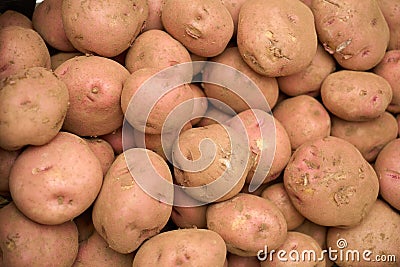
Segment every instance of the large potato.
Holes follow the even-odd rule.
[[[344,68],[354,70],[368,70],[378,64],[383,57],[388,45],[390,36],[388,25],[376,0],[337,0],[333,1],[317,0],[312,0],[311,9],[315,18],[315,26],[317,30],[319,40],[328,52],[333,55],[338,63]]]
[[[213,0],[194,0],[190,1],[182,0],[166,0],[162,8],[162,22],[165,29],[169,34],[179,41],[191,52],[197,55],[205,57],[210,57],[215,56],[223,52],[231,38],[233,34],[234,27],[232,18],[229,12],[221,1]]]
[[[53,225],[63,223],[76,217],[84,211],[94,202],[101,188],[103,177],[101,166],[99,161],[82,138],[70,133],[60,132],[52,141],[45,145],[41,146],[31,146],[25,149],[16,160],[11,171],[10,176],[9,183],[11,195],[17,207],[30,219],[39,223]]]
[[[260,74],[273,77],[290,75],[300,71],[307,67],[311,62],[317,50],[317,36],[315,28],[313,15],[309,8],[300,1],[284,0],[248,0],[242,5],[239,16],[237,39],[237,44],[241,55],[247,64],[254,70]]]
[[[359,151],[351,144],[343,139],[329,136],[329,137],[316,139],[306,143],[301,146],[293,153],[284,173],[284,182],[285,188],[295,208],[305,217],[312,222],[325,226],[350,227],[359,224],[368,214],[377,198],[379,189],[379,184],[377,176],[371,165],[364,159]]]
[[[145,242],[136,253],[132,267],[175,266],[181,266],[202,267],[206,266],[223,267],[226,257],[226,247],[223,239],[216,233],[212,231],[204,229],[180,229],[162,233]]]
[[[28,266],[37,267],[41,267],[46,266],[51,267],[62,266],[68,267],[72,265],[78,253],[78,233],[76,225],[71,220],[62,224],[50,226],[36,223],[32,221],[21,213],[12,202],[0,210],[0,249],[1,253],[0,266],[9,267],[24,267]]]
[[[28,144],[35,145],[43,145],[47,143],[56,136],[61,128],[65,118],[69,104],[69,97],[68,90],[65,84],[61,81],[50,71],[42,67],[33,67],[31,68],[23,69],[5,79],[0,81],[0,147],[9,150],[16,150]]]
[[[66,61],[55,70],[55,74],[67,85],[70,97],[70,105],[63,125],[63,129],[81,136],[97,136],[107,134],[117,129],[122,125],[123,115],[121,108],[121,95],[124,81],[129,77],[129,71],[125,69],[122,65],[110,59],[98,56],[79,56]]]
[[[126,0],[112,1],[102,0],[94,1],[72,0],[65,0],[62,4],[62,19],[66,35],[74,47],[78,50],[84,53],[92,53],[107,57],[112,57],[121,53],[129,47],[140,32],[148,15],[148,6],[146,0]]]
[[[144,178],[149,181],[155,180],[154,172],[172,184],[172,176],[166,162],[157,154],[149,150],[137,148],[133,148],[119,155],[115,160],[104,179],[103,185],[99,194],[94,204],[92,218],[96,230],[106,241],[111,248],[120,253],[126,254],[132,252],[138,248],[144,240],[159,233],[162,228],[166,225],[171,214],[172,209],[171,205],[164,203],[161,195],[157,200],[144,191],[141,186],[137,181]],[[152,163],[147,165],[147,160],[143,160],[146,156]],[[173,188],[171,187],[167,192],[172,194]],[[139,175],[144,177],[135,177]]]

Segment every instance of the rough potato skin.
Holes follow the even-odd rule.
[[[350,227],[358,224],[369,212],[378,195],[379,188],[379,184],[377,176],[372,167],[362,156],[360,152],[350,143],[340,138],[329,136],[329,137],[317,139],[306,143],[301,146],[293,153],[284,173],[284,182],[285,188],[295,208],[307,219],[317,224],[325,226]]]
[[[62,224],[52,226],[40,224],[32,221],[22,214],[12,202],[0,210],[0,249],[1,253],[0,266],[9,267],[24,267],[28,266],[37,267],[69,267],[73,264],[78,252],[78,231],[76,225],[71,220]]]
[[[241,55],[248,65],[255,71],[263,75],[274,77],[291,75],[304,69],[310,64],[317,50],[317,36],[315,28],[313,15],[309,8],[300,1],[284,0],[271,0],[267,1],[261,0],[248,0],[242,6],[239,15],[237,43]]]

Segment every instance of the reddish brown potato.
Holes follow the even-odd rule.
[[[11,26],[18,26],[31,29],[33,28],[32,21],[27,17],[21,13],[12,10],[8,10],[6,11],[0,15],[0,30],[6,27]]]
[[[384,16],[389,28],[390,32],[390,38],[388,46],[388,50],[396,50],[400,49],[400,19],[399,21],[400,13],[400,1],[398,0],[378,0],[375,2],[377,2]]]
[[[105,175],[113,162],[115,158],[114,156],[114,152],[112,146],[106,141],[100,138],[93,138],[89,139],[85,139],[89,146],[89,147],[98,159],[101,165],[102,169],[103,175]]]

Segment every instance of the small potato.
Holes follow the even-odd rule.
[[[248,0],[242,6],[240,10],[239,17],[237,39],[237,44],[241,55],[246,63],[255,71],[262,75],[272,77],[285,76],[290,75],[303,70],[310,64],[317,50],[317,37],[313,15],[310,9],[300,1],[284,0]]]
[[[125,60],[125,67],[132,73],[142,68],[152,68],[163,69],[177,64],[191,62],[191,59],[189,53],[183,45],[168,34],[168,33],[161,30],[150,30],[141,34],[137,37],[132,45],[128,50]]]
[[[79,56],[83,56],[83,54],[79,52],[60,52],[51,56],[51,68],[54,72],[54,70],[63,63],[69,59]]]
[[[321,93],[322,101],[327,110],[328,110],[338,117],[345,120],[352,121],[364,121],[376,118],[384,112],[392,100],[392,90],[390,84],[382,77],[370,72],[342,70],[331,74],[325,79],[321,87]]]
[[[119,0],[118,2],[112,1],[100,0],[93,2],[89,2],[70,0],[65,0],[62,4],[62,21],[64,26],[65,34],[75,48],[83,53],[90,54],[95,54],[106,57],[112,57],[121,53],[129,47],[140,32],[148,16],[148,5],[146,0]]]
[[[70,52],[76,50],[67,37],[65,33],[63,24],[62,19],[62,4],[63,0],[46,0],[36,5],[33,13],[32,22],[34,28],[50,46],[61,51]]]
[[[327,239],[327,246],[333,250],[341,251],[344,255],[348,255],[350,260],[346,260],[346,256],[337,258],[335,262],[338,266],[345,267],[369,267],[398,266],[398,260],[400,256],[400,236],[397,234],[400,227],[400,215],[390,208],[390,206],[381,200],[377,200],[369,213],[360,224],[348,229],[342,229],[333,227],[328,230]],[[359,255],[359,260],[357,260],[357,254],[352,254],[351,251],[356,251]],[[369,250],[369,254],[364,252]],[[397,262],[395,262],[393,257],[395,257]],[[355,257],[353,261],[352,255]]]
[[[400,139],[397,138],[386,145],[381,151],[378,155],[375,162],[374,167],[379,179],[380,189],[380,195],[393,207],[398,210],[400,210],[400,166],[399,164],[400,160]]]
[[[374,73],[384,78],[390,84],[392,91],[393,96],[391,101],[387,109],[389,112],[396,113],[400,113],[400,86],[399,82],[400,76],[400,46],[399,50],[395,50],[387,51],[381,62],[373,69]],[[400,35],[399,37],[399,47],[400,45]],[[399,3],[400,5],[400,0]]]
[[[0,194],[9,192],[9,176],[13,165],[20,152],[21,151],[8,151],[0,148]]]
[[[208,107],[203,117],[196,125],[196,127],[202,127],[207,126],[212,124],[223,123],[227,121],[233,117],[232,115],[225,113],[222,111],[216,108],[212,105],[208,103]]]
[[[317,139],[306,143],[301,146],[293,153],[284,173],[284,182],[285,188],[294,206],[304,217],[313,222],[324,226],[351,227],[360,223],[368,214],[377,198],[379,189],[379,184],[377,176],[371,165],[364,159],[359,151],[350,143],[340,138],[329,136],[329,137]]]
[[[265,245],[270,249],[276,249],[284,242],[287,232],[287,226],[286,221],[283,215],[279,210],[277,206],[270,201],[261,197],[248,194],[241,193],[236,196],[226,201],[209,205],[207,212],[207,223],[208,229],[216,232],[221,235],[225,242],[229,252],[240,256],[256,256],[258,251],[264,249]]]
[[[33,267],[52,266],[71,266],[76,258],[78,251],[78,233],[76,225],[71,220],[62,224],[50,226],[36,223],[32,221],[22,214],[12,202],[6,206],[0,209],[0,253],[1,251],[0,265],[6,267],[22,267],[29,266]]]
[[[369,70],[379,63],[383,57],[387,48],[390,36],[388,25],[376,0],[338,0],[334,1],[316,0],[312,0],[311,9],[315,18],[315,25],[318,35],[319,40],[327,51],[334,56],[336,60],[343,68],[351,70],[362,71]]]
[[[305,219],[295,208],[291,202],[290,198],[285,190],[283,183],[279,183],[272,185],[263,190],[261,197],[262,197],[271,201],[275,204],[285,217],[287,224],[287,229],[292,230],[301,225]]]
[[[400,49],[400,19],[399,21],[400,13],[400,7],[399,9],[400,1],[398,0],[378,0],[375,2],[377,2],[379,6],[388,25],[390,33],[390,38],[388,46],[388,50],[396,50]]]
[[[287,253],[280,260],[277,256],[273,254],[272,261],[267,253],[265,256],[266,260],[261,262],[261,267],[282,267],[286,266],[295,267],[326,267],[325,262],[319,260],[322,254],[322,249],[319,245],[317,241],[310,236],[297,232],[292,231],[287,233],[286,239],[280,247],[275,250],[278,251],[284,251]],[[298,254],[290,253],[297,250]],[[311,253],[307,253],[312,251],[316,254]]]
[[[343,120],[337,117],[332,117],[332,126],[331,135],[337,137],[341,138],[353,144],[361,153],[366,160],[370,162],[374,161],[378,154],[385,145],[396,138],[398,134],[398,125],[394,116],[387,112],[385,112],[377,118],[368,121],[360,122],[352,122]]]
[[[228,267],[260,267],[260,261],[255,256],[247,257],[240,256],[230,253],[229,253],[227,258],[228,262]]]
[[[289,137],[292,149],[294,150],[304,143],[316,139],[325,137],[330,135],[331,127],[331,122],[329,114],[322,104],[312,97],[307,95],[300,95],[298,96],[286,99],[279,103],[273,110],[273,115],[284,127]]]
[[[94,204],[92,216],[93,223],[96,230],[106,241],[111,249],[123,254],[131,253],[135,250],[147,239],[159,233],[167,223],[172,211],[171,205],[164,203],[162,195],[159,195],[157,200],[142,189],[143,184],[138,184],[137,180],[142,182],[144,176],[149,181],[156,179],[154,175],[158,175],[172,184],[172,176],[167,164],[159,155],[149,150],[138,148],[134,148],[126,151],[118,156],[113,163],[104,179],[103,185],[99,194]],[[173,187],[165,189],[173,196]],[[148,160],[143,159],[148,156]]]
[[[11,26],[19,26],[24,28],[33,29],[32,21],[27,17],[21,13],[12,10],[8,10],[6,11],[0,15],[0,30],[1,30],[6,27]]]
[[[208,106],[208,100],[202,89],[198,85],[194,84],[189,84],[191,90],[192,88],[194,105],[192,115],[195,118],[190,121],[192,125],[195,125],[201,121],[207,110]]]
[[[67,85],[70,97],[70,105],[62,129],[81,136],[97,136],[107,134],[117,129],[122,125],[123,115],[121,108],[121,95],[124,81],[129,77],[129,72],[121,65],[110,59],[98,56],[79,56],[66,61],[55,70],[55,74]]]
[[[183,266],[202,267],[206,266],[223,267],[226,259],[226,247],[223,239],[216,233],[212,231],[204,229],[180,229],[161,233],[147,241],[140,247],[135,256],[132,267],[174,266]]]
[[[334,72],[336,68],[335,61],[332,56],[327,53],[321,45],[318,45],[316,53],[311,63],[303,70],[297,73],[288,76],[280,77],[277,80],[279,85],[279,89],[283,92],[289,96],[295,96],[303,94],[307,94],[311,96],[318,96],[320,92],[321,85],[323,81],[330,73]]]
[[[25,69],[33,67],[39,67],[50,68],[50,55],[45,43],[41,36],[35,31],[31,29],[17,26],[8,26],[0,31],[0,79],[2,79]]]
[[[84,140],[88,143],[89,147],[98,159],[101,165],[102,169],[103,175],[105,175],[112,164],[115,158],[114,156],[114,152],[112,146],[106,141],[100,138],[92,138],[90,139],[86,139]]]
[[[32,220],[39,223],[51,225],[60,224],[70,220],[76,217],[88,208],[94,202],[101,188],[103,177],[101,166],[99,161],[82,138],[70,133],[61,132],[46,145],[40,146],[31,146],[25,149],[19,156],[15,162],[11,171],[10,176],[9,183],[11,195],[17,207],[28,217]]]
[[[17,73],[6,78],[0,81],[0,147],[7,150],[17,150],[26,145],[43,145],[47,143],[57,135],[63,124],[69,105],[69,97],[68,90],[65,84],[61,81],[50,71],[42,67],[33,67],[18,71]]]
[[[161,16],[163,0],[147,0],[148,8],[148,16],[146,20],[143,28],[142,31],[143,32],[150,30],[163,30],[163,24],[162,26]]]
[[[233,34],[234,27],[232,18],[229,12],[221,1],[209,0],[195,0],[188,2],[185,0],[166,0],[163,5],[161,17],[165,30],[172,36],[179,41],[191,52],[197,55],[205,57],[213,57],[223,52],[231,38]]]

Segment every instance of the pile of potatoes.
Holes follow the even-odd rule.
[[[341,266],[400,266],[400,0],[118,0],[114,1],[46,0],[37,5],[31,19],[10,9],[0,16],[0,267],[32,266],[117,266],[229,266]],[[251,104],[232,90],[220,84],[192,82],[192,77],[215,78],[221,75],[207,61],[237,70],[250,79],[259,91],[243,91],[246,97],[259,93],[261,105]],[[272,251],[312,250],[321,255],[327,250],[370,252],[370,261],[328,257],[317,259],[278,259],[277,255],[265,254]],[[160,80],[162,87],[180,79],[188,81],[166,91],[156,100],[157,86],[143,86],[162,71],[197,61],[188,71]],[[237,84],[239,78],[233,75],[221,78]],[[260,182],[256,189],[250,186],[257,176]]]

